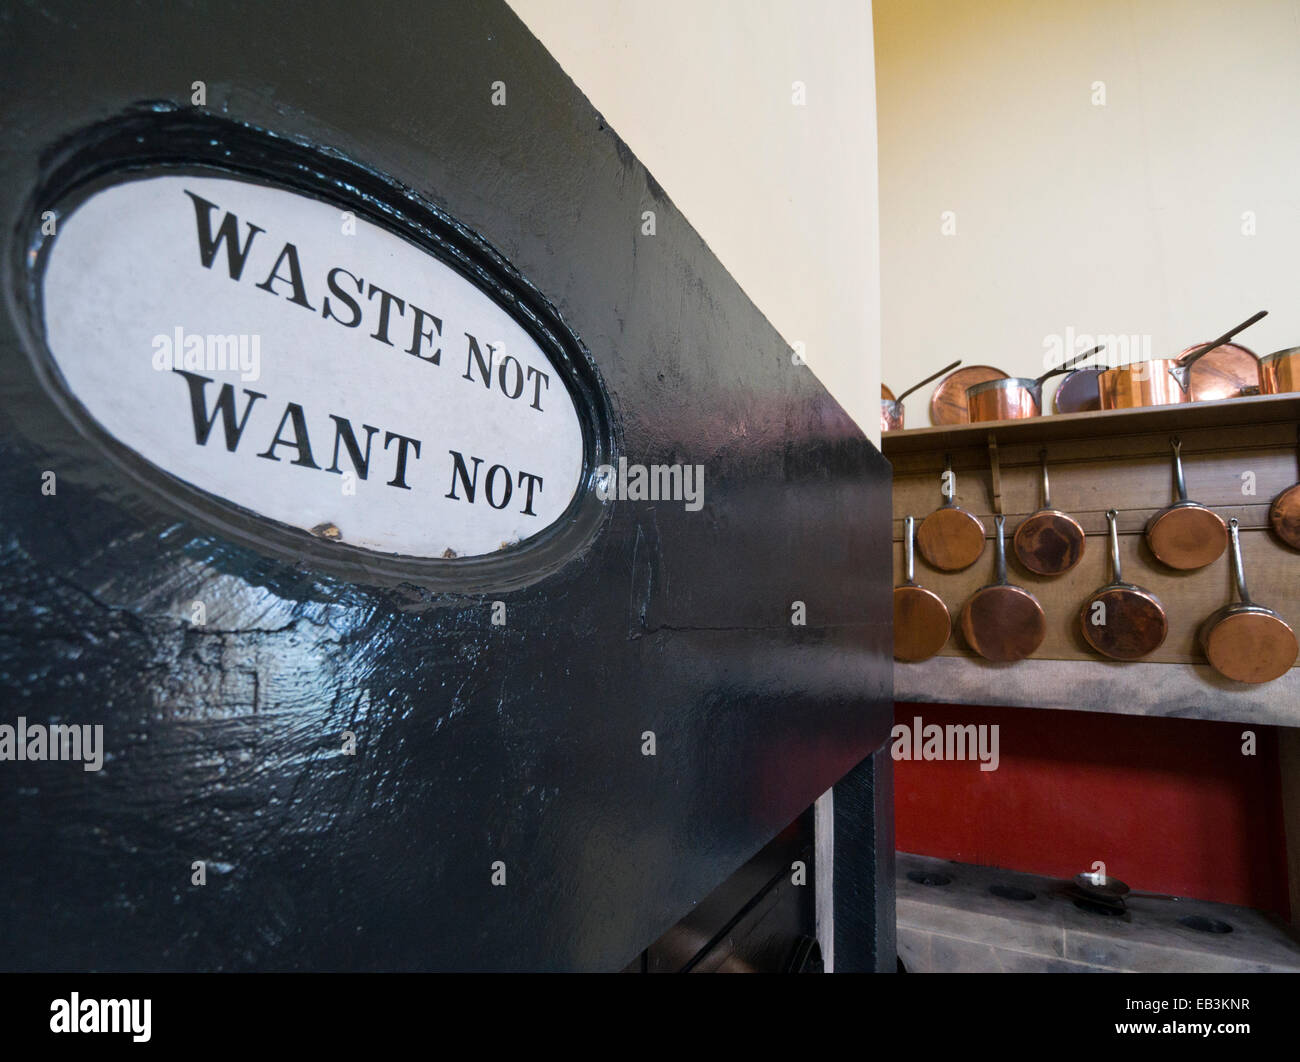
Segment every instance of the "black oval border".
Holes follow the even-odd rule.
[[[524,587],[551,574],[591,543],[611,511],[594,490],[597,468],[613,463],[617,452],[615,420],[600,373],[587,348],[549,301],[484,238],[406,186],[335,151],[204,112],[159,103],[93,126],[66,140],[42,159],[41,180],[17,226],[15,276],[22,278],[20,329],[39,382],[77,432],[101,450],[158,504],[195,520],[208,530],[278,560],[297,563],[349,581],[377,585],[413,584],[434,592],[480,593]],[[318,538],[201,489],[165,471],[106,431],[65,383],[46,342],[42,297],[43,273],[56,236],[41,233],[41,214],[53,209],[59,217],[107,187],[154,175],[188,173],[237,179],[302,195],[354,213],[453,267],[528,332],[551,361],[575,404],[583,439],[583,469],[576,492],[562,515],[540,532],[494,554],[448,559],[388,554]]]

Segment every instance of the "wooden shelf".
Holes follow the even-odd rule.
[[[1057,414],[1020,420],[906,429],[883,433],[881,451],[887,458],[897,454],[936,452],[944,448],[972,445],[971,440],[995,432],[1000,443],[1040,443],[1063,439],[1209,428],[1261,423],[1294,422],[1300,420],[1300,393],[1283,394],[1127,410]]]
[[[1203,619],[1230,599],[1232,587],[1227,555],[1198,572],[1173,571],[1152,557],[1142,534],[1148,518],[1174,500],[1169,438],[1180,435],[1189,496],[1223,515],[1240,519],[1247,579],[1254,596],[1300,630],[1300,552],[1288,548],[1268,530],[1267,511],[1273,496],[1300,480],[1297,452],[1300,395],[1290,394],[1134,410],[1058,415],[1028,420],[906,430],[885,434],[882,449],[894,466],[895,581],[901,583],[903,515],[922,519],[940,504],[939,477],[948,454],[957,477],[957,503],[981,518],[991,539],[996,511],[1006,516],[1010,580],[1036,594],[1048,616],[1048,635],[1035,657],[1014,665],[990,665],[967,647],[958,629],[939,656],[918,664],[895,664],[898,700],[1039,707],[1239,720],[1300,727],[1300,666],[1273,683],[1252,687],[1225,681],[1206,666],[1196,635]],[[1124,579],[1155,592],[1168,612],[1170,630],[1164,646],[1140,662],[1118,663],[1098,656],[1077,629],[1079,609],[1093,591],[1110,581],[1105,512],[1118,509]],[[1038,452],[1047,448],[1054,506],[1078,518],[1088,536],[1084,557],[1073,571],[1051,578],[1036,576],[1017,565],[1010,542],[1018,523],[1042,504]],[[915,578],[945,601],[955,621],[973,591],[993,580],[992,546],[970,567],[954,574],[934,570],[918,554]],[[995,497],[990,466],[990,437],[997,443],[1000,495]]]

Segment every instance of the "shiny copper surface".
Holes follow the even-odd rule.
[[[991,366],[966,366],[954,372],[942,380],[933,393],[930,404],[930,422],[936,426],[969,423],[966,394],[967,389],[975,384],[991,380],[1008,378],[1008,374]]]
[[[1099,378],[1100,408],[1104,410],[1180,404],[1191,401],[1177,374],[1180,369],[1178,359],[1157,359],[1124,365],[1103,371]]]
[[[931,566],[944,571],[957,571],[968,567],[978,559],[984,550],[986,535],[982,522],[973,514],[959,507],[950,504],[941,507],[926,517],[917,531],[917,545],[922,555]]]
[[[1259,358],[1249,349],[1234,343],[1224,343],[1203,354],[1191,367],[1188,376],[1188,389],[1192,401],[1212,401],[1241,396],[1247,390],[1260,384]],[[1198,344],[1187,348],[1179,356],[1180,360],[1205,344]]]
[[[894,623],[894,659],[915,663],[932,657],[947,643],[951,633],[951,616],[946,606],[936,593],[915,584],[895,587],[893,595]]]
[[[1046,618],[1043,609],[1032,593],[1018,586],[1003,584],[982,587],[967,601],[960,616],[961,629],[968,644],[988,660],[996,662],[1015,662],[1030,656],[1039,648],[1046,634]]]
[[[1300,483],[1288,488],[1276,497],[1271,504],[1269,514],[1270,523],[1278,537],[1294,549],[1300,549]]]
[[[1034,380],[1026,378],[1009,378],[1000,380],[985,381],[967,388],[967,414],[969,423],[1022,419],[1039,416],[1041,411],[1038,398],[1039,390]]]
[[[1239,604],[1219,611],[1203,628],[1200,637],[1203,649],[1209,662],[1220,674],[1235,681],[1253,684],[1265,683],[1281,677],[1294,665],[1297,654],[1297,641],[1292,628],[1276,613],[1258,606],[1243,606]]]
[[[1260,363],[1260,376],[1261,394],[1273,394],[1300,391],[1300,347],[1293,347],[1265,356]]]
[[[1193,502],[1180,502],[1159,512],[1149,520],[1145,533],[1149,547],[1158,560],[1170,567],[1180,570],[1195,570],[1211,564],[1223,554],[1228,544],[1227,528],[1221,517],[1210,509]]]

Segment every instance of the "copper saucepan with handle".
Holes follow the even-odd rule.
[[[882,383],[881,410],[881,432],[904,429],[904,414],[903,399],[920,388],[961,365],[960,358],[919,382],[895,398]]]
[[[1291,347],[1260,358],[1260,388],[1262,394],[1275,394],[1300,391],[1300,347]]]
[[[959,571],[973,564],[983,552],[986,536],[984,525],[974,514],[955,504],[956,490],[950,455],[945,455],[945,471],[941,479],[941,491],[944,503],[923,520],[916,536],[916,543],[923,557],[934,567],[943,571]]]
[[[1071,358],[1036,378],[1010,378],[986,381],[972,385],[966,392],[968,415],[970,423],[1032,418],[1042,414],[1042,384],[1051,377],[1068,372],[1080,363],[1103,350],[1104,346],[1099,345],[1087,352]]]
[[[1298,648],[1294,631],[1277,613],[1252,601],[1247,590],[1242,561],[1237,518],[1231,518],[1230,525],[1232,568],[1239,601],[1220,608],[1205,621],[1199,635],[1202,647],[1211,666],[1226,678],[1243,683],[1258,684],[1275,680],[1285,674],[1295,662]]]
[[[1013,548],[1022,565],[1035,574],[1047,576],[1060,575],[1074,568],[1082,557],[1086,542],[1084,531],[1074,518],[1052,506],[1048,473],[1046,449],[1041,449],[1040,454],[1043,502],[1039,509],[1020,523],[1013,537]]]
[[[1099,378],[1100,405],[1102,410],[1123,409],[1185,403],[1193,400],[1189,387],[1189,376],[1193,365],[1200,359],[1267,315],[1267,311],[1262,310],[1221,336],[1175,358],[1154,359],[1122,365],[1104,371]]]
[[[940,650],[948,640],[951,632],[951,618],[947,607],[937,594],[915,582],[913,545],[914,531],[914,518],[910,514],[904,518],[905,581],[893,589],[894,659],[907,662],[927,660]]]
[[[1106,656],[1120,660],[1134,660],[1146,656],[1161,646],[1167,636],[1168,624],[1165,610],[1155,595],[1140,587],[1123,581],[1117,527],[1118,510],[1110,509],[1107,514],[1112,574],[1112,581],[1095,592],[1084,604],[1080,613],[1080,623],[1084,638],[1094,649]]]
[[[1043,608],[1031,592],[1008,582],[1004,536],[1004,517],[1000,514],[995,517],[996,531],[996,581],[977,590],[963,607],[960,619],[963,634],[970,646],[987,659],[994,662],[1014,662],[1028,657],[1039,648],[1046,634],[1046,618]]]
[[[1170,441],[1173,452],[1173,468],[1177,501],[1157,513],[1149,520],[1145,530],[1146,540],[1153,554],[1164,564],[1179,570],[1192,570],[1204,567],[1222,555],[1228,543],[1227,529],[1221,517],[1211,509],[1188,498],[1181,459],[1181,438],[1175,435]]]

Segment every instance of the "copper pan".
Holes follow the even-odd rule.
[[[1300,347],[1293,347],[1273,353],[1260,360],[1260,386],[1262,394],[1275,394],[1300,391]]]
[[[1090,645],[1099,652],[1114,659],[1133,660],[1146,656],[1162,645],[1168,633],[1168,624],[1165,610],[1155,595],[1140,587],[1123,581],[1117,530],[1117,509],[1107,511],[1111,555],[1112,581],[1095,592],[1084,604],[1080,613],[1080,622],[1083,635]]]
[[[1189,375],[1197,361],[1229,341],[1239,333],[1267,315],[1267,311],[1261,311],[1218,338],[1174,358],[1156,359],[1122,365],[1104,371],[1099,378],[1100,405],[1102,410],[1123,409],[1186,403],[1194,400],[1189,384]]]
[[[1052,404],[1054,413],[1071,413],[1100,410],[1101,406],[1098,380],[1105,367],[1086,367],[1071,371],[1058,386],[1054,394]]]
[[[914,385],[895,398],[886,386],[882,384],[881,409],[881,432],[903,429],[905,420],[903,402],[906,397],[920,388],[961,365],[962,360],[958,359]]]
[[[1230,521],[1232,567],[1239,601],[1220,608],[1205,621],[1199,633],[1199,640],[1209,662],[1219,673],[1234,681],[1256,684],[1272,681],[1284,675],[1295,663],[1298,647],[1294,631],[1277,613],[1253,602],[1248,593],[1244,576],[1237,518]]]
[[[1205,352],[1190,370],[1187,379],[1187,390],[1192,401],[1214,401],[1260,393],[1260,358],[1245,346],[1233,343],[1223,343]],[[1199,344],[1188,348],[1179,355],[1180,361],[1201,349]]]
[[[979,365],[960,368],[942,381],[932,393],[930,404],[930,419],[933,426],[941,426],[969,423],[966,393],[971,385],[984,381],[1007,378],[1008,374],[1001,370],[990,366]]]
[[[957,571],[968,567],[976,561],[983,552],[986,536],[984,525],[975,515],[955,504],[955,477],[952,472],[950,455],[945,455],[945,474],[941,480],[941,492],[944,498],[943,504],[924,519],[916,535],[916,543],[924,558],[934,567],[943,571]]]
[[[1087,352],[1071,358],[1036,378],[1011,378],[981,382],[970,386],[966,391],[969,423],[1035,418],[1042,413],[1042,385],[1049,377],[1066,373],[1083,361],[1104,349],[1100,344]]]
[[[978,589],[964,606],[960,619],[962,631],[969,645],[988,660],[996,662],[1014,662],[1030,656],[1039,648],[1046,634],[1046,618],[1042,607],[1031,592],[1008,582],[1004,538],[1004,517],[1000,514],[995,516],[996,534],[996,563],[995,582]]]
[[[1076,566],[1083,555],[1086,540],[1082,527],[1071,516],[1053,507],[1051,501],[1046,448],[1040,454],[1043,501],[1042,506],[1019,524],[1013,538],[1013,547],[1017,556],[1026,569],[1037,574],[1049,576],[1063,574]]]
[[[1220,557],[1227,545],[1227,529],[1221,517],[1206,506],[1188,499],[1181,460],[1181,439],[1176,436],[1171,439],[1175,485],[1178,497],[1176,502],[1155,514],[1148,522],[1145,531],[1146,540],[1153,554],[1164,564],[1179,570],[1192,570],[1204,567]]]
[[[913,546],[914,532],[914,517],[907,515],[904,522],[905,581],[893,590],[894,639],[894,658],[901,661],[914,662],[930,658],[944,646],[951,634],[951,617],[946,606],[936,593],[915,583]]]
[[[1270,506],[1269,519],[1275,533],[1288,545],[1296,549],[1300,549],[1300,481],[1285,490],[1275,497]]]

